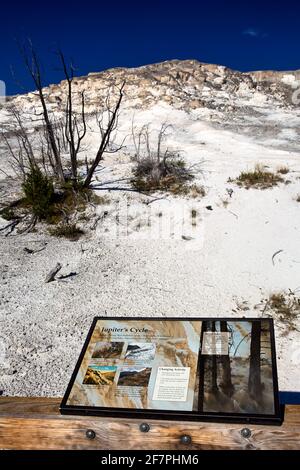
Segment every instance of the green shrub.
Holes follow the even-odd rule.
[[[16,216],[12,208],[8,207],[4,207],[0,212],[0,216],[4,219],[8,221],[14,220],[16,217]]]
[[[33,213],[36,216],[40,219],[45,219],[50,215],[51,211],[51,205],[53,201],[54,197],[54,189],[53,184],[46,175],[43,174],[41,170],[37,167],[32,167],[29,174],[26,177],[25,181],[22,186],[23,191],[27,202],[30,206]]]

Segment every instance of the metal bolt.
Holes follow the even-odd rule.
[[[248,428],[243,428],[241,431],[241,436],[246,439],[251,437],[251,430]]]
[[[149,432],[150,428],[150,425],[147,423],[141,423],[139,428],[141,432],[145,433]]]
[[[181,445],[182,444],[186,445],[191,444],[192,441],[191,436],[187,435],[183,435],[180,438]]]
[[[93,440],[96,436],[96,434],[94,430],[90,429],[89,428],[86,432],[86,435],[87,439]]]

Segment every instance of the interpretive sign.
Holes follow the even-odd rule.
[[[61,413],[175,419],[198,420],[210,420],[278,424],[282,422],[281,413],[279,405],[273,323],[272,319],[196,318],[107,318],[95,317],[61,406]]]

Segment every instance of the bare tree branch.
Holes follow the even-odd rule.
[[[108,124],[104,132],[101,132],[102,139],[97,153],[95,158],[87,174],[84,184],[85,187],[88,187],[90,184],[93,176],[96,169],[103,157],[103,155],[107,148],[109,144],[112,132],[115,128],[116,124],[118,120],[118,114],[121,103],[123,96],[123,92],[125,85],[124,81],[119,90],[119,97],[115,106],[112,110],[109,103],[107,96],[107,102],[108,120],[109,118]]]
[[[19,46],[21,55],[22,55],[25,65],[37,89],[38,94],[40,102],[42,107],[45,124],[47,133],[49,138],[49,142],[52,150],[55,162],[55,170],[58,177],[64,183],[64,176],[61,159],[60,157],[53,127],[49,114],[44,95],[43,91],[43,87],[41,70],[41,66],[36,52],[30,39],[28,39],[28,43],[27,48],[25,44]]]

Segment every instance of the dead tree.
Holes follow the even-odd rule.
[[[120,106],[124,95],[123,91],[125,86],[125,80],[121,86],[119,90],[119,96],[117,101],[115,105],[111,106],[108,94],[106,101],[106,108],[98,121],[99,129],[100,129],[101,141],[95,158],[93,162],[88,170],[84,183],[84,187],[89,187],[93,177],[94,173],[100,162],[103,158],[104,153],[108,151],[112,136],[117,127]],[[105,111],[107,114],[107,124],[105,127],[103,124]],[[115,152],[123,147],[123,142],[121,145],[111,151]]]
[[[65,121],[64,119],[56,118],[56,116],[53,116],[53,125],[55,133],[58,149],[61,156],[62,153],[66,154],[69,150],[69,147],[68,142],[66,138],[65,131]]]
[[[169,152],[168,148],[162,150],[162,145],[166,138],[166,133],[168,128],[172,127],[170,124],[162,123],[160,128],[153,139],[151,139],[150,123],[144,125],[138,130],[134,128],[134,124],[132,120],[132,137],[135,150],[135,156],[137,163],[137,170],[136,172],[137,176],[143,176],[147,175],[152,181],[159,183],[160,179],[164,177],[168,174],[168,159],[172,160],[175,157],[179,157],[176,154]]]
[[[81,122],[79,126],[76,112],[74,112],[73,105],[73,97],[72,84],[74,76],[74,68],[72,63],[68,69],[64,55],[61,50],[58,53],[67,83],[67,101],[65,113],[65,136],[68,143],[71,166],[72,177],[75,187],[77,184],[77,178],[78,162],[77,157],[80,150],[81,143],[86,134],[87,129],[85,117],[85,101],[84,92],[81,93]]]
[[[26,67],[36,87],[39,99],[42,107],[42,111],[46,129],[49,140],[50,145],[53,155],[55,163],[55,172],[60,181],[63,182],[65,181],[62,163],[57,144],[54,127],[51,121],[45,99],[43,91],[43,86],[41,70],[41,66],[36,52],[30,40],[28,40],[28,45],[20,46],[21,53]]]
[[[9,155],[10,163],[11,167],[15,174],[19,177],[24,181],[26,176],[26,162],[24,162],[23,156],[23,152],[20,148],[20,143],[18,139],[17,135],[15,135],[19,148],[20,149],[15,149],[6,133],[2,131],[0,134],[2,140],[7,150]]]
[[[140,129],[134,128],[134,123],[132,120],[132,138],[135,151],[136,168],[134,170],[134,174],[136,178],[146,180],[150,183],[152,188],[155,187],[159,188],[161,183],[165,178],[169,177],[168,182],[184,183],[192,179],[199,170],[198,168],[201,163],[187,167],[179,149],[174,149],[170,150],[165,143],[168,133],[168,129],[172,129],[173,125],[163,122],[158,130],[154,131],[150,129],[150,124],[145,124]]]
[[[18,131],[16,135],[19,140],[20,147],[21,149],[23,148],[28,160],[30,166],[33,167],[37,165],[36,160],[34,154],[33,148],[27,133],[22,121],[22,117],[21,117],[20,113],[16,107],[12,105],[10,109],[10,111],[18,127]]]
[[[138,130],[135,129],[134,124],[134,117],[133,115],[131,130],[132,138],[135,150],[135,159],[139,162],[141,159],[146,157],[151,158],[152,154],[150,143],[150,134],[151,132],[149,123],[144,125]],[[142,148],[144,146],[146,150],[146,155],[143,155]]]
[[[220,384],[220,386],[222,390],[227,396],[231,397],[233,393],[234,389],[234,387],[232,383],[231,374],[231,369],[229,351],[228,354],[224,354],[221,356],[222,370],[222,378]],[[220,321],[220,327],[221,333],[228,333],[227,321]]]
[[[24,181],[32,168],[37,168],[42,165],[45,174],[49,174],[51,169],[51,174],[55,174],[55,163],[53,160],[47,131],[44,122],[36,128],[34,133],[30,133],[28,129],[28,122],[26,122],[26,116],[12,103],[7,109],[11,117],[10,124],[10,128],[3,130],[0,134],[2,140],[8,152],[11,166],[14,172]]]
[[[253,321],[251,328],[251,334],[250,357],[250,364],[248,384],[248,389],[250,396],[259,400],[261,397],[262,392],[261,375],[261,325],[260,321]]]
[[[12,105],[7,108],[11,118],[12,129],[3,130],[0,135],[3,142],[8,152],[11,166],[14,172],[24,180],[26,176],[26,172],[32,168],[37,166],[37,164],[32,144],[30,140],[27,132],[20,112],[16,106]]]
[[[43,135],[42,141],[39,149],[43,168],[47,174],[47,166],[51,167],[54,174],[61,183],[66,182],[66,177],[61,156],[61,152],[67,145],[70,160],[71,174],[75,189],[78,184],[78,155],[81,149],[81,145],[87,131],[85,112],[85,99],[84,92],[81,93],[81,108],[79,113],[75,107],[73,91],[74,68],[72,64],[68,67],[64,55],[60,50],[58,53],[67,84],[66,105],[63,119],[59,120],[55,119],[55,115],[51,120],[44,95],[40,62],[30,40],[26,46],[20,46],[22,56],[26,67],[36,87],[38,96],[42,107],[42,115],[43,124],[41,128]],[[113,106],[110,101],[110,94],[107,95],[104,108],[99,115],[98,124],[100,131],[100,143],[96,155],[92,162],[91,166],[86,168],[86,176],[83,185],[85,188],[89,187],[95,171],[103,157],[105,153],[117,152],[123,147],[124,139],[121,145],[112,145],[114,132],[117,128],[120,105],[123,98],[123,92],[125,83],[124,81],[119,90],[119,95]],[[31,158],[30,153],[30,146],[26,146],[27,158]],[[25,128],[22,129],[22,123],[21,119],[17,126],[26,134]],[[104,124],[104,116],[108,118],[105,126]],[[23,148],[27,140],[22,140]]]
[[[212,350],[213,348],[211,359],[211,389],[210,391],[215,394],[218,392],[217,377],[217,366],[216,345],[216,339],[214,333],[216,332],[216,328],[215,321],[211,322],[212,342]]]
[[[162,154],[162,145],[165,140],[167,136],[167,130],[173,126],[165,122],[162,123],[160,128],[156,134],[156,138],[151,140],[151,132],[149,123],[144,125],[139,129],[134,128],[134,118],[132,121],[132,128],[131,130],[133,142],[135,148],[135,152],[136,160],[140,161],[143,159],[148,159],[158,166],[162,160],[166,161],[165,160],[168,155],[168,149],[165,149]]]

